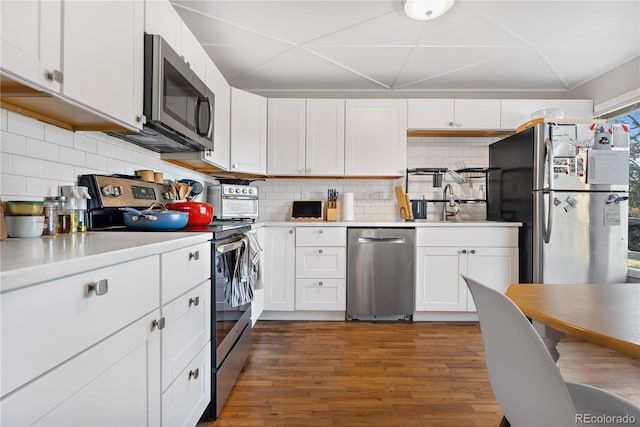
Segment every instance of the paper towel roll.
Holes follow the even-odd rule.
[[[342,221],[355,221],[354,208],[354,193],[343,193],[342,198]]]

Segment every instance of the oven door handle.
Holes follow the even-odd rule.
[[[252,196],[238,196],[235,195],[231,196],[223,196],[222,198],[225,200],[258,200],[258,197]]]
[[[240,240],[217,246],[216,248],[216,252],[221,253],[226,253],[237,249],[241,247],[245,244],[245,239],[240,239]]]

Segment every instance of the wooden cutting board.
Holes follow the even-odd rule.
[[[410,200],[408,196],[404,191],[402,187],[398,186],[399,187],[395,187],[395,192],[398,204],[400,211],[401,218],[407,220],[412,220],[413,218]]]

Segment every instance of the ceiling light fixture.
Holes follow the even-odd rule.
[[[453,4],[455,0],[405,0],[404,5],[404,10],[408,17],[418,20],[429,20],[437,18],[449,10]]]

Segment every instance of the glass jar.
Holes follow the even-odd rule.
[[[60,205],[58,216],[58,221],[57,232],[60,234],[66,234],[71,232],[72,226],[71,215],[66,205],[67,201],[67,197],[63,196],[58,197]]]
[[[59,197],[55,196],[48,196],[50,197],[45,197],[43,210],[44,216],[44,220],[43,235],[55,235],[58,231],[58,217],[59,213],[60,205]]]

